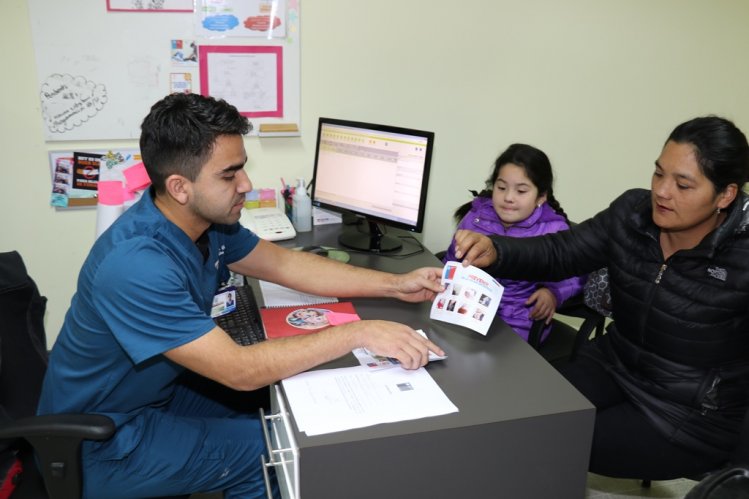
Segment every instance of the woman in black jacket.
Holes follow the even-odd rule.
[[[568,231],[535,238],[519,239],[483,236],[466,230],[455,235],[462,262],[484,267],[495,276],[533,280],[558,280],[608,266],[614,318],[605,335],[585,345],[576,360],[561,371],[597,408],[589,471],[611,476],[650,479],[668,479],[711,471],[726,463],[736,447],[741,424],[749,404],[749,197],[741,191],[749,176],[749,147],[745,135],[727,119],[710,116],[693,119],[674,128],[655,164],[650,190],[636,189],[625,192],[605,210]]]

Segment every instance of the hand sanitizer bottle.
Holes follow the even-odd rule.
[[[311,204],[311,200],[306,190],[303,179],[299,177],[292,200],[292,222],[297,232],[306,232],[310,231],[312,227]]]

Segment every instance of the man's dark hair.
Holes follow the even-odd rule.
[[[156,192],[162,194],[165,190],[165,179],[172,174],[179,174],[192,181],[196,180],[202,167],[211,154],[217,138],[222,135],[244,135],[252,131],[252,126],[245,117],[240,114],[236,108],[221,99],[195,94],[174,93],[155,103],[141,125],[140,150],[145,167]]]

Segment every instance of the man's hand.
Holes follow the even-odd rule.
[[[525,303],[528,306],[535,304],[530,312],[530,318],[534,320],[544,320],[547,325],[550,323],[556,310],[557,304],[556,296],[547,288],[540,288],[532,294]]]
[[[441,268],[431,267],[424,267],[405,274],[396,275],[394,297],[407,302],[420,302],[434,299],[435,295],[445,290],[441,284]]]
[[[430,351],[440,356],[445,356],[444,350],[406,325],[388,321],[372,320],[366,320],[347,324],[344,326],[366,328],[358,332],[363,340],[363,346],[372,353],[397,359],[405,369],[416,369],[425,365],[428,361]]]
[[[485,267],[494,263],[498,257],[496,250],[492,242],[487,236],[468,230],[458,230],[455,235],[455,253],[457,258],[462,258],[462,263],[464,267],[471,265],[478,267]]]

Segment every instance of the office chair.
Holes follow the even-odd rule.
[[[577,352],[584,342],[589,340],[591,336],[596,337],[603,334],[606,317],[590,307],[584,302],[583,292],[570,298],[557,308],[555,317],[552,321],[552,328],[551,332],[543,343],[539,342],[546,325],[544,320],[534,321],[529,332],[528,342],[543,357],[553,365],[559,365],[566,362],[573,361],[576,357]],[[582,318],[583,322],[578,330],[556,318],[557,315],[565,315],[571,317]]]
[[[35,414],[47,361],[46,341],[43,318],[46,307],[46,298],[40,295],[35,283],[27,273],[22,257],[14,251],[0,254],[0,316],[3,322],[0,334],[0,447],[19,459],[24,471],[15,477],[16,486],[10,497],[19,499],[26,498],[77,499],[81,496],[82,480],[80,461],[80,448],[83,440],[105,440],[115,432],[114,422],[106,416],[91,414],[65,414],[37,416]],[[38,469],[34,457],[34,449],[39,463]]]

